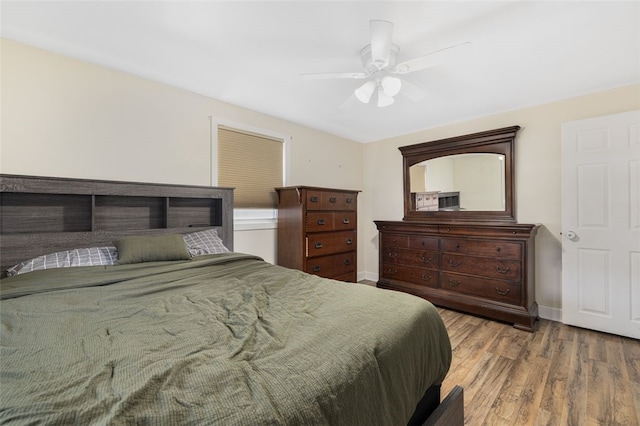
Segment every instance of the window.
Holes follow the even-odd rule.
[[[283,186],[284,176],[284,139],[241,129],[220,125],[217,127],[218,145],[218,185],[225,187],[234,187],[234,203],[236,208],[273,209],[277,206],[276,194],[273,188]]]

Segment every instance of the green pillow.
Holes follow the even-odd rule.
[[[153,236],[149,237],[141,236],[126,237],[114,242],[118,252],[118,264],[127,264],[160,261],[187,260],[192,259],[187,249],[182,235],[174,234],[167,234],[169,235]]]

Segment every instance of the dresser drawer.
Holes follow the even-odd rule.
[[[383,254],[384,262],[397,265],[404,265],[417,267],[438,269],[438,252],[433,250],[416,250],[392,247],[388,248],[383,248]]]
[[[521,301],[521,284],[498,280],[487,279],[470,276],[444,272],[441,272],[440,278],[441,288],[447,290],[472,295],[478,296],[495,301],[513,304],[519,304]]]
[[[516,281],[521,280],[521,262],[517,260],[502,258],[482,258],[446,253],[442,253],[440,265],[442,270],[446,271],[476,275],[484,277]]]
[[[417,268],[413,267],[398,265],[384,262],[382,269],[382,277],[388,279],[403,281],[423,285],[430,287],[437,288],[439,280],[439,272],[435,270]]]
[[[446,238],[442,240],[442,252],[459,253],[491,257],[500,257],[516,259],[520,259],[521,255],[521,244],[510,242],[504,242],[499,240],[487,241],[483,240],[463,239],[452,239]]]
[[[388,233],[381,234],[382,246],[385,248],[393,247],[397,247],[408,248],[408,241],[409,237],[406,235]]]
[[[438,243],[439,239],[434,237],[428,237],[416,235],[412,235],[408,237],[408,247],[414,249],[419,249],[438,250]]]
[[[340,230],[356,229],[356,212],[326,212],[308,212],[306,218],[306,228],[307,232],[316,232]]]
[[[356,197],[357,193],[340,192],[313,190],[307,190],[307,206],[308,210],[338,210],[355,211],[357,206]]]
[[[310,234],[307,237],[307,242],[306,253],[307,257],[313,257],[355,250],[356,246],[356,231],[342,231],[338,232]]]
[[[349,273],[353,273],[355,270],[355,252],[348,252],[339,254],[314,258],[308,260],[304,271],[321,277],[332,278],[340,276]]]

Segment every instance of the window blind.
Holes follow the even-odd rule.
[[[218,182],[219,186],[234,187],[234,206],[241,208],[275,208],[277,204],[276,195],[274,188],[283,186],[283,141],[275,138],[230,128],[223,126],[218,126]]]

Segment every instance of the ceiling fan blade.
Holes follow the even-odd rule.
[[[363,79],[368,77],[368,75],[364,73],[360,72],[346,72],[342,73],[338,72],[332,72],[328,73],[316,73],[302,74],[301,77],[306,80],[331,79]]]
[[[392,44],[393,23],[381,20],[370,20],[371,44],[370,42],[371,50],[371,54],[373,63],[378,69],[382,69],[388,65],[389,61]]]
[[[427,54],[410,59],[399,64],[395,67],[394,74],[406,74],[439,65],[445,62],[452,61],[469,53],[471,46],[471,42],[465,42],[431,52]]]
[[[419,102],[421,100],[426,96],[426,92],[422,89],[414,84],[410,83],[406,80],[402,79],[402,87],[399,93],[400,94],[415,102]]]
[[[361,103],[354,94],[351,94],[348,98],[339,105],[338,108],[342,110],[349,109],[361,104]]]

